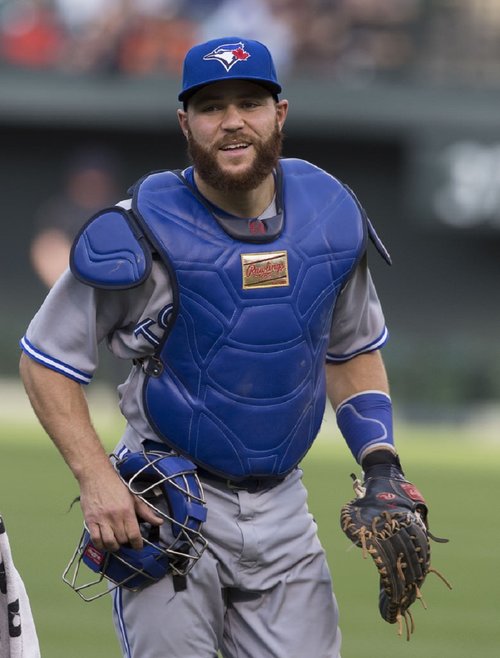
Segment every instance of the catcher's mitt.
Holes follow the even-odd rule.
[[[434,537],[428,530],[427,521],[428,510],[424,499],[415,486],[406,480],[398,467],[390,464],[377,464],[366,469],[363,484],[352,474],[356,497],[341,509],[341,527],[350,540],[363,549],[363,557],[372,556],[380,576],[379,610],[382,616],[389,623],[398,623],[398,633],[402,635],[403,619],[406,627],[406,634],[408,641],[414,629],[414,621],[409,608],[418,598],[426,608],[421,593],[421,587],[428,573],[435,572],[451,590],[451,586],[441,574],[430,567],[430,549],[429,538],[441,542],[449,541]]]

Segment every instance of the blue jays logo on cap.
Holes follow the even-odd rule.
[[[182,89],[179,95],[179,100],[185,102],[197,91],[206,85],[229,79],[248,80],[265,87],[276,97],[281,91],[271,54],[267,47],[260,42],[235,36],[230,36],[212,40],[192,47],[186,55],[184,62]]]
[[[218,60],[228,72],[236,63],[245,61],[250,57],[250,53],[245,50],[244,42],[238,42],[240,43],[226,44],[219,46],[203,57],[204,60]]]

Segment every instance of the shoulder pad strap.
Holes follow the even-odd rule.
[[[362,206],[353,191],[345,184],[343,184],[344,187],[354,199],[358,206],[365,222],[368,235],[371,241],[374,245],[379,253],[388,265],[392,265],[392,260],[388,251],[380,238]]]
[[[376,232],[369,218],[365,215],[367,225],[368,233],[370,239],[375,246],[377,250],[387,264],[392,265],[392,259],[388,251],[380,238]]]
[[[125,289],[137,286],[144,282],[151,270],[152,260],[151,252],[148,244],[136,225],[130,213],[118,206],[100,211],[90,219],[80,231],[72,247],[70,258],[70,267],[74,276],[85,284],[104,289]]]

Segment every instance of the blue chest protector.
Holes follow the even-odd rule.
[[[133,222],[121,208],[108,211],[116,225],[122,221],[127,228],[106,237],[93,238],[105,223],[100,216],[86,227],[73,247],[72,268],[76,275],[88,284],[112,288],[129,287],[145,280],[150,260],[144,239],[153,246],[169,271],[174,291],[174,312],[151,367],[147,367],[143,393],[144,408],[153,429],[162,440],[206,469],[229,478],[280,476],[292,470],[308,451],[321,426],[326,400],[324,365],[333,311],[338,294],[366,249],[367,221],[353,194],[330,175],[302,160],[281,160],[283,223],[269,241],[249,241],[232,237],[187,184],[171,171],[151,174],[141,180],[134,190]],[[125,275],[116,264],[125,262]]]

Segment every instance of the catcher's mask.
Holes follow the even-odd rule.
[[[196,472],[196,466],[186,458],[167,453],[162,448],[156,449],[157,444],[148,441],[146,447],[140,452],[128,452],[120,458],[114,456],[116,470],[131,492],[139,497],[159,515],[168,522],[159,527],[139,522],[144,546],[139,551],[123,544],[116,552],[100,550],[93,545],[88,531],[85,526],[77,548],[63,574],[63,580],[86,601],[92,601],[119,587],[135,591],[157,582],[169,573],[182,577],[186,575],[205,550],[207,543],[199,530],[207,515],[203,491]],[[82,562],[98,575],[90,582],[79,573]]]

